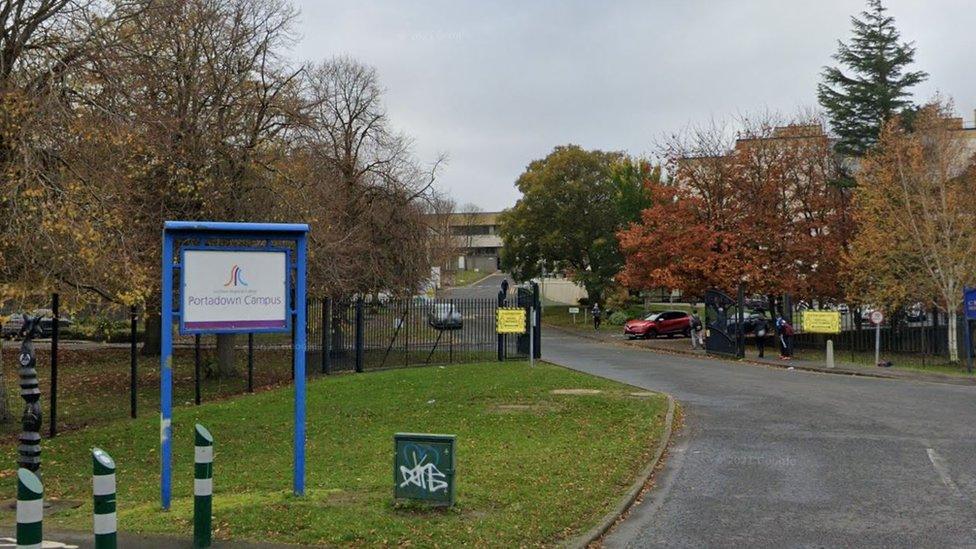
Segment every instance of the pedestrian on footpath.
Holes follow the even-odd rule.
[[[697,312],[693,312],[690,319],[691,327],[690,335],[691,337],[693,351],[696,350],[700,347],[704,348],[704,335],[703,324]]]
[[[593,318],[594,328],[595,330],[599,330],[601,323],[602,310],[601,311],[598,303],[594,303],[592,310],[591,308],[591,313]]]
[[[759,358],[764,358],[764,352],[767,334],[767,320],[763,317],[757,324],[755,332],[755,338]]]
[[[792,325],[784,318],[780,315],[777,319],[776,324],[777,331],[779,336],[779,340],[781,353],[780,359],[785,360],[790,360],[792,357],[792,340],[794,333]]]

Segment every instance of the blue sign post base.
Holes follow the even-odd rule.
[[[964,297],[963,308],[965,324],[965,343],[967,366],[967,373],[973,373],[973,351],[972,342],[971,323],[976,317],[976,288],[972,288],[964,287]]]
[[[294,443],[293,490],[296,495],[304,495],[305,461],[305,424],[306,274],[308,225],[303,224],[166,221],[163,230],[161,312],[160,446],[161,470],[160,496],[162,509],[169,510],[172,493],[172,445],[173,323],[178,319],[182,333],[228,333],[289,332],[294,326]],[[285,260],[283,303],[285,319],[264,319],[238,318],[200,321],[188,327],[183,306],[187,283],[184,270],[184,251],[198,251],[251,253],[256,252],[284,252]],[[276,314],[281,288],[277,288],[278,297],[249,297],[212,299],[220,306],[228,305],[223,314],[234,316],[233,299],[240,299],[242,303],[263,305],[271,304]],[[234,264],[223,287],[249,286],[239,265]],[[174,274],[180,283],[174,301]],[[295,289],[289,297],[288,287]],[[256,277],[265,273],[250,273]],[[239,244],[228,248],[228,243]],[[206,274],[215,274],[203,269]]]

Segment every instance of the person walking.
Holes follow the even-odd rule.
[[[755,332],[755,338],[759,358],[764,358],[764,351],[766,343],[767,331],[767,321],[762,317],[757,324]]]
[[[704,347],[704,335],[703,324],[696,311],[691,314],[690,327],[690,333],[693,350],[697,350],[699,346]]]
[[[790,360],[792,357],[792,339],[794,332],[792,325],[784,318],[780,315],[777,319],[776,326],[779,338],[780,348],[780,359],[785,360]]]
[[[591,313],[593,318],[594,330],[600,330],[602,312],[600,308],[598,303],[594,303],[592,310],[591,308]]]

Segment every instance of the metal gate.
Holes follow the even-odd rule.
[[[706,291],[704,296],[705,310],[705,322],[707,329],[707,336],[705,342],[706,352],[733,356],[741,358],[744,350],[743,331],[743,298],[741,288],[739,294],[739,299],[735,300],[719,290],[712,289]]]
[[[533,283],[529,286],[515,286],[509,293],[507,284],[503,285],[499,295],[498,304],[502,307],[516,307],[523,308],[526,312],[526,329],[524,334],[498,334],[498,360],[512,359],[517,360],[528,360],[531,347],[536,359],[541,358],[541,318],[540,295],[538,285]],[[530,315],[534,313],[536,320],[533,328]],[[534,339],[530,348],[530,337]]]

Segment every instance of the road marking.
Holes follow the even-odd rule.
[[[77,549],[78,545],[71,545],[49,540],[43,540],[40,546],[44,549]],[[15,538],[0,538],[0,547],[17,547],[16,540]]]
[[[927,454],[929,459],[938,475],[940,476],[943,483],[958,497],[965,499],[957,484],[953,481],[948,472],[948,469],[943,458],[933,448],[927,448]]]

